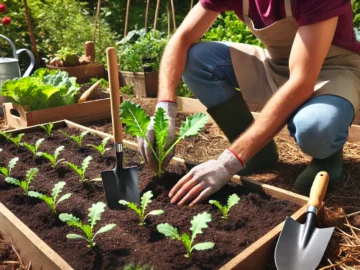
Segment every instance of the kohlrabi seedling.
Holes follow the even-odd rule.
[[[18,149],[21,144],[21,140],[24,135],[26,134],[23,133],[18,134],[16,137],[14,137],[10,136],[9,139],[9,140],[17,146]]]
[[[41,144],[44,140],[45,139],[41,138],[36,141],[35,145],[31,145],[31,144],[24,142],[26,143],[22,143],[22,145],[26,147],[29,151],[31,151],[35,159],[37,157],[39,152],[38,151],[39,148]]]
[[[107,142],[108,144],[109,139],[111,139],[111,137],[106,137],[102,140],[101,144],[97,145],[89,144],[87,145],[97,150],[101,155],[101,157],[103,157],[105,152],[111,150],[111,148],[106,148]]]
[[[4,175],[5,177],[9,177],[11,173],[11,171],[15,166],[17,163],[19,159],[20,158],[16,157],[12,159],[9,162],[7,167],[0,167],[0,173]]]
[[[23,189],[25,195],[28,195],[29,187],[31,183],[34,179],[38,171],[38,169],[36,168],[32,168],[27,172],[25,180],[22,181],[11,177],[8,177],[4,180],[8,183],[19,186],[20,187]]]
[[[227,203],[227,205],[221,205],[218,201],[214,200],[210,200],[209,203],[214,205],[219,208],[223,216],[223,219],[227,220],[228,218],[228,213],[231,208],[240,202],[240,199],[237,194],[231,194],[233,195],[229,196]]]
[[[1,132],[0,130],[0,135],[3,136],[8,142],[10,140],[11,134],[9,133]]]
[[[215,244],[212,242],[206,242],[200,243],[193,245],[195,239],[198,234],[203,234],[202,230],[208,227],[207,223],[211,222],[211,216],[208,212],[204,212],[193,217],[191,224],[192,225],[190,229],[192,233],[191,236],[185,233],[179,234],[178,229],[167,223],[163,223],[156,226],[158,231],[171,239],[174,239],[182,242],[184,244],[187,254],[184,256],[191,259],[191,254],[193,250],[205,250],[213,248]]]
[[[72,226],[76,227],[80,229],[84,232],[85,236],[80,235],[76,234],[67,234],[67,239],[85,239],[88,243],[88,247],[90,248],[94,247],[96,243],[94,241],[95,237],[99,234],[104,233],[110,231],[116,227],[116,224],[110,224],[106,225],[101,228],[94,234],[93,231],[97,221],[100,221],[102,215],[105,210],[106,204],[102,202],[97,202],[97,203],[92,205],[92,206],[89,210],[89,224],[83,224],[80,219],[76,217],[71,214],[65,213],[60,214],[59,217],[60,220],[67,223],[68,226]]]
[[[209,118],[205,113],[199,113],[188,116],[181,126],[179,135],[173,144],[166,148],[168,133],[168,118],[164,109],[158,108],[154,116],[154,130],[156,147],[154,148],[149,142],[146,136],[147,128],[150,122],[150,118],[140,105],[130,101],[125,101],[120,105],[121,112],[120,114],[122,123],[126,124],[126,132],[134,136],[138,136],[145,139],[148,143],[154,155],[158,162],[158,175],[162,175],[162,164],[164,160],[179,142],[182,139],[189,136],[195,136],[205,125],[208,122]]]
[[[39,126],[43,129],[44,129],[47,135],[50,136],[52,135],[52,131],[54,126],[53,123],[50,123],[41,125]]]
[[[84,137],[88,134],[89,134],[89,131],[83,131],[79,136],[75,135],[70,135],[65,132],[61,131],[59,132],[61,132],[67,137],[73,140],[78,146],[80,149],[82,146],[82,142]]]
[[[50,153],[42,152],[38,152],[37,154],[38,156],[42,156],[49,160],[53,167],[56,168],[58,164],[59,163],[65,159],[63,159],[57,160],[60,153],[60,152],[64,150],[64,146],[60,146],[55,150],[54,155],[48,154]]]
[[[55,184],[53,190],[52,188],[52,192],[51,197],[50,197],[44,194],[38,193],[40,192],[30,191],[28,192],[28,196],[43,200],[44,202],[48,204],[53,214],[57,213],[56,212],[56,208],[59,203],[65,200],[70,198],[72,194],[68,193],[62,196],[57,200],[58,197],[66,184],[64,181],[61,181],[56,184]]]
[[[85,175],[86,169],[87,169],[89,165],[91,160],[92,160],[92,156],[88,156],[83,160],[81,168],[74,164],[70,162],[63,162],[75,171],[80,177],[80,182],[85,182]]]
[[[153,196],[152,191],[146,191],[141,198],[141,206],[139,207],[135,204],[124,200],[120,200],[119,203],[126,206],[131,209],[134,210],[139,217],[140,221],[140,224],[138,225],[144,226],[145,224],[145,219],[150,215],[160,215],[164,213],[164,211],[162,210],[154,210],[145,215],[145,212],[148,205],[152,202],[152,198]]]

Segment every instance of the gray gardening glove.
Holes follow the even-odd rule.
[[[166,145],[165,149],[167,149],[174,143],[176,136],[176,128],[175,124],[177,111],[178,107],[176,103],[172,102],[165,101],[161,101],[156,104],[155,112],[159,108],[163,108],[167,114],[168,120],[168,136]],[[153,153],[146,140],[142,138],[138,137],[138,142],[139,150],[144,160],[154,172],[158,172],[158,162]],[[149,125],[148,126],[146,136],[150,144],[152,144],[153,148],[157,151],[155,144],[154,122],[153,116]],[[163,170],[169,163],[174,154],[174,148],[165,159],[162,164]]]
[[[169,194],[172,203],[178,203],[179,206],[191,202],[190,206],[206,199],[211,195],[216,192],[229,182],[234,174],[240,171],[243,167],[242,161],[230,150],[226,149],[219,157],[217,160],[210,160],[195,167],[177,183],[172,189]]]

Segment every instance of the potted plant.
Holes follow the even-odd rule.
[[[125,38],[118,42],[119,48],[119,53],[118,53],[120,65],[120,69],[119,73],[121,86],[127,86],[133,84],[134,86],[134,94],[138,97],[154,97],[157,95],[158,81],[158,72],[162,55],[168,39],[163,38],[163,34],[159,32],[150,32],[146,34],[144,30],[135,30],[130,32]]]

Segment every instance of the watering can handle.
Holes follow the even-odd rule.
[[[29,55],[30,59],[30,64],[26,71],[25,72],[22,77],[26,77],[29,76],[35,65],[35,58],[33,54],[30,50],[26,49],[20,49],[16,51],[17,56],[18,55],[23,52],[25,52]]]
[[[13,52],[13,55],[15,59],[19,59],[18,58],[15,46],[11,40],[5,36],[0,34],[0,38],[5,39],[10,45]]]

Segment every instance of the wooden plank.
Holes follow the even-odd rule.
[[[177,101],[179,108],[179,110],[188,113],[197,113],[202,112],[206,113],[206,107],[197,99],[181,97],[177,97]],[[360,126],[354,124],[350,127],[349,131],[349,135],[347,141],[350,142],[357,143],[355,142],[360,142]],[[286,126],[280,132],[279,134],[282,135],[289,136],[289,133]],[[253,115],[255,119],[260,115],[256,112],[252,112],[252,116]],[[358,115],[355,122],[354,120],[354,123],[359,123],[360,121],[360,114],[358,114]],[[214,120],[212,119],[211,118],[211,122],[215,124]]]
[[[33,270],[47,269],[56,270],[69,270],[74,269],[65,261],[52,249],[44,242],[31,230],[0,202],[0,225],[1,223],[0,231],[6,241],[10,242],[12,244],[17,248],[19,248],[21,257],[24,263],[27,264],[31,262]]]

